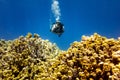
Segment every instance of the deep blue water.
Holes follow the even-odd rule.
[[[65,29],[65,30],[64,34],[60,37],[54,34],[49,31],[50,27],[50,22],[49,22],[51,10],[51,4],[52,0],[0,0],[0,38],[8,40],[10,39],[14,39],[20,36],[21,35],[26,35],[28,32],[35,33],[39,34],[43,39],[48,39],[52,42],[56,43],[60,48],[61,49],[67,49],[73,41],[80,41],[82,35],[91,35],[96,32],[101,35],[106,37],[111,38],[111,37],[116,38],[120,36],[120,0],[58,0],[60,4],[61,14],[61,20],[64,25]]]

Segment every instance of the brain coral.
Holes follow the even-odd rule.
[[[8,41],[2,40],[0,42],[0,79],[7,80],[56,80],[119,80],[120,78],[120,39],[112,39],[114,38],[109,39],[100,35],[96,33],[94,35],[88,36],[83,36],[81,41],[79,42],[76,41],[71,44],[67,51],[58,50],[60,49],[55,45],[46,40],[41,39],[36,33],[32,38],[32,34],[29,33],[26,37],[21,36],[21,37],[12,41]]]

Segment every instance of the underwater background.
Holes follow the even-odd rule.
[[[0,0],[0,80],[120,80],[120,35],[119,31],[120,25],[120,1],[118,0],[83,0],[85,1],[79,0],[22,0]],[[65,31],[59,38],[58,35],[53,33],[53,28],[62,26],[61,23],[64,24],[64,29]],[[52,24],[56,22],[56,25]]]
[[[80,41],[82,35],[91,35],[96,32],[107,37],[111,37],[116,38],[120,36],[119,30],[120,28],[120,0],[59,0],[59,5],[61,12],[61,21],[64,25],[65,29],[65,31],[61,37],[59,37],[49,31],[50,29],[50,20],[49,22],[51,12],[51,8],[52,0],[0,0],[0,38],[8,40],[10,39],[11,40],[16,38],[20,36],[21,35],[25,35],[29,32],[32,33],[36,33],[40,35],[43,39],[48,39],[52,42],[56,43],[60,48],[61,49],[66,50],[70,45],[73,41]],[[53,21],[51,22],[53,23],[55,22],[52,16]]]
[[[16,38],[21,35],[26,35],[28,32],[35,33],[39,34],[43,39],[48,39],[53,42],[57,43],[57,44],[61,49],[65,49],[66,50],[72,42],[76,40],[79,41],[81,36],[84,35],[90,35],[96,32],[100,34],[108,37],[112,37],[116,38],[116,37],[120,36],[119,30],[120,26],[120,1],[118,0],[91,0],[93,1],[87,0],[59,0],[59,4],[61,11],[61,20],[64,25],[65,29],[65,31],[63,35],[60,38],[55,35],[49,31],[50,27],[50,22],[49,22],[51,11],[51,6],[52,0],[0,0],[0,38],[7,39],[12,39]]]

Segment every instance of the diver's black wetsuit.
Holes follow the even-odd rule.
[[[56,26],[55,27],[52,32],[58,34],[59,38],[64,31],[63,24],[59,22],[55,22],[57,23],[52,24]]]

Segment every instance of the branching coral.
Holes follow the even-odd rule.
[[[0,45],[0,75],[1,73],[0,77],[3,79],[21,79],[26,80],[24,79],[29,79],[33,80],[35,75],[36,75],[42,70],[37,66],[41,66],[43,63],[44,62],[55,57],[59,52],[60,51],[58,47],[54,44],[53,44],[48,40],[44,40],[39,37],[39,35],[35,34],[34,35],[32,38],[32,34],[28,33],[29,34],[25,37],[21,36],[19,38],[12,41],[9,41],[1,40]]]
[[[0,45],[0,79],[7,80],[12,80],[10,79],[19,80],[119,80],[120,78],[120,39],[116,40],[112,38],[111,39],[107,39],[106,37],[101,36],[96,33],[93,35],[89,37],[90,36],[83,36],[81,41],[79,42],[76,41],[71,44],[70,48],[66,51],[61,51],[56,45],[49,42],[49,40],[44,40],[39,37],[40,36],[36,34],[35,33],[33,37],[32,34],[28,33],[29,34],[25,37],[22,36],[17,39],[10,41],[1,40]]]
[[[52,72],[53,72],[52,77],[53,77],[59,80],[105,80],[116,79],[116,80],[120,79],[120,68],[116,67],[118,66],[120,67],[120,48],[120,41],[118,40],[112,39],[108,39],[99,35],[96,32],[95,34],[89,37],[84,36],[82,37],[82,41],[80,42],[75,41],[66,52],[60,53],[57,57],[54,63],[54,67],[49,67],[53,69]],[[51,77],[50,75],[49,77]]]

